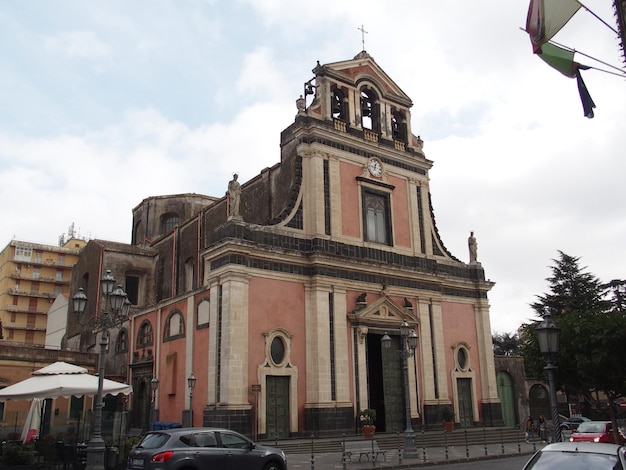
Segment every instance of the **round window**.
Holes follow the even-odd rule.
[[[463,370],[466,369],[467,365],[467,353],[465,349],[466,348],[459,348],[457,355],[457,359],[459,367]]]
[[[285,357],[285,346],[284,342],[282,338],[277,336],[272,341],[270,348],[270,352],[272,361],[276,364],[280,364],[284,361]]]

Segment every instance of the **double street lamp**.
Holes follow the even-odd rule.
[[[556,393],[555,372],[557,368],[554,364],[554,359],[559,350],[559,345],[560,329],[553,323],[550,312],[546,312],[540,325],[535,329],[540,352],[544,355],[547,364],[544,368],[548,376],[552,420],[553,434],[553,442],[561,442],[561,434],[559,413]]]
[[[99,313],[97,309],[87,322],[94,330],[101,332],[100,341],[98,386],[94,410],[94,423],[92,436],[87,445],[87,470],[103,470],[105,457],[106,447],[102,434],[103,385],[104,381],[106,360],[106,352],[109,341],[109,328],[119,328],[128,318],[131,304],[128,300],[127,295],[117,283],[108,269],[100,281],[101,291],[105,299],[105,313]],[[72,298],[73,309],[78,318],[79,322],[85,313],[88,298],[82,287]],[[107,304],[111,311],[106,308]]]
[[[418,454],[415,442],[415,436],[411,421],[409,381],[408,372],[408,358],[414,356],[417,345],[418,337],[414,329],[412,329],[405,319],[400,326],[401,348],[398,352],[402,360],[403,377],[405,400],[405,412],[406,428],[404,432],[404,450],[403,454],[404,458],[418,458]],[[390,350],[392,341],[391,338],[386,332],[381,340],[383,349]]]

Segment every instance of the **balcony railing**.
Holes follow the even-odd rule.
[[[342,132],[347,132],[347,124],[343,121],[336,119],[334,119],[334,128]]]
[[[378,133],[372,131],[367,129],[364,129],[364,139],[371,142],[378,142],[379,138],[379,137]]]

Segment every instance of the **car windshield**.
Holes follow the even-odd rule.
[[[162,447],[168,440],[170,436],[166,434],[158,433],[148,433],[138,445],[139,448],[149,449],[153,449]]]
[[[561,452],[548,451],[538,453],[527,468],[534,470],[551,470],[556,469],[579,470],[624,470],[616,454],[614,455],[590,453],[570,452]]]
[[[584,422],[579,425],[578,430],[579,433],[603,433],[605,430],[605,423],[599,422]]]

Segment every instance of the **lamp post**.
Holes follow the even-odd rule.
[[[109,269],[100,281],[101,291],[109,308],[110,312],[105,308],[105,312],[100,314],[97,309],[89,319],[88,324],[101,333],[99,345],[100,346],[99,359],[98,386],[94,410],[94,421],[92,437],[87,445],[87,470],[103,470],[106,448],[102,433],[103,382],[105,374],[106,358],[106,352],[109,341],[109,328],[121,326],[127,320],[131,305],[127,298],[127,294],[122,289],[120,285],[115,287],[116,282]],[[83,289],[81,287],[78,292],[72,297],[73,309],[79,321],[85,313],[88,299]]]
[[[553,432],[553,442],[561,442],[561,434],[559,413],[556,393],[555,372],[557,368],[554,364],[554,359],[559,349],[559,343],[560,329],[554,323],[549,312],[544,315],[542,323],[536,329],[537,339],[540,352],[544,355],[547,364],[544,368],[548,375]]]
[[[187,379],[189,391],[189,421],[190,427],[193,427],[193,408],[192,404],[193,394],[193,390],[196,384],[196,380],[197,380],[195,376],[192,371],[188,377]]]
[[[151,401],[150,418],[149,416],[150,422],[149,429],[154,431],[154,424],[156,420],[156,394],[159,384],[159,380],[155,375],[150,382],[151,393],[152,395]]]
[[[418,337],[414,329],[410,327],[405,319],[400,326],[401,348],[398,352],[402,360],[403,377],[405,400],[405,414],[406,428],[404,432],[404,449],[403,458],[417,458],[419,457],[415,443],[415,436],[411,422],[409,381],[408,372],[408,358],[414,356],[417,345]],[[383,349],[391,350],[391,338],[386,332],[381,340]]]

